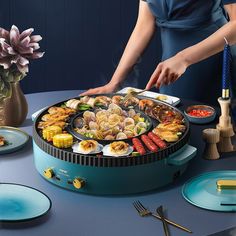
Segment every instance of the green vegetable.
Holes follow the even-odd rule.
[[[131,156],[139,156],[141,154],[138,152],[132,152]]]
[[[97,103],[94,105],[100,107],[105,105],[101,103]]]
[[[90,133],[86,133],[83,135],[89,138],[94,138],[94,135]]]
[[[66,108],[67,107],[65,103],[61,105],[61,108]]]
[[[78,106],[78,110],[83,111],[85,111],[91,108],[91,106],[87,104],[82,104]]]
[[[140,127],[137,127],[137,133],[140,134],[142,130]]]
[[[177,132],[177,135],[180,136],[182,135],[182,132]]]

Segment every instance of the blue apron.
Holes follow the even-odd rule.
[[[155,17],[157,26],[160,27],[162,48],[162,60],[168,59],[187,47],[191,46],[203,40],[212,34],[226,23],[227,21],[223,7],[223,4],[234,3],[236,0],[224,0],[226,1],[217,0],[146,0],[149,6],[151,11]],[[182,76],[174,83],[168,86],[163,86],[160,90],[160,92],[182,98],[194,100],[210,104],[217,104],[217,98],[221,96],[222,59],[222,52],[221,52],[205,60],[190,66]],[[236,47],[232,47],[231,50],[233,55],[236,59]],[[233,74],[232,81],[235,85],[231,88],[235,88],[236,71]],[[236,70],[236,60],[233,60],[233,68]]]

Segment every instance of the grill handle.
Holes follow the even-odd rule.
[[[194,147],[190,145],[186,144],[185,146],[180,149],[176,152],[172,154],[168,157],[167,162],[168,164],[173,165],[180,166],[185,164],[190,161],[193,157],[195,157],[197,152],[197,148]]]

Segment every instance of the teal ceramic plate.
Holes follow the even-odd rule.
[[[51,206],[51,200],[43,193],[33,188],[22,185],[9,183],[1,183],[0,186],[0,222],[12,222],[25,221],[35,219],[46,214],[50,210]]]
[[[199,207],[210,210],[219,211],[236,211],[236,189],[226,189],[219,191],[216,184],[217,180],[226,179],[236,179],[236,171],[213,171],[215,172],[210,172],[202,174],[191,179],[185,183],[182,189],[182,194],[185,199],[192,204]]]
[[[20,149],[26,144],[29,139],[29,135],[23,131],[19,129],[12,127],[4,126],[0,126],[0,136],[3,136],[6,141],[7,141],[7,145],[1,146],[0,149],[0,154],[4,154],[14,152]]]

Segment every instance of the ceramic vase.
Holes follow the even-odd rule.
[[[28,111],[28,105],[25,97],[21,89],[20,84],[19,82],[12,82],[11,84],[10,82],[11,89],[12,91],[11,96],[4,99],[0,102],[0,125],[3,126],[10,126],[17,127],[21,125],[24,121],[26,118]]]

